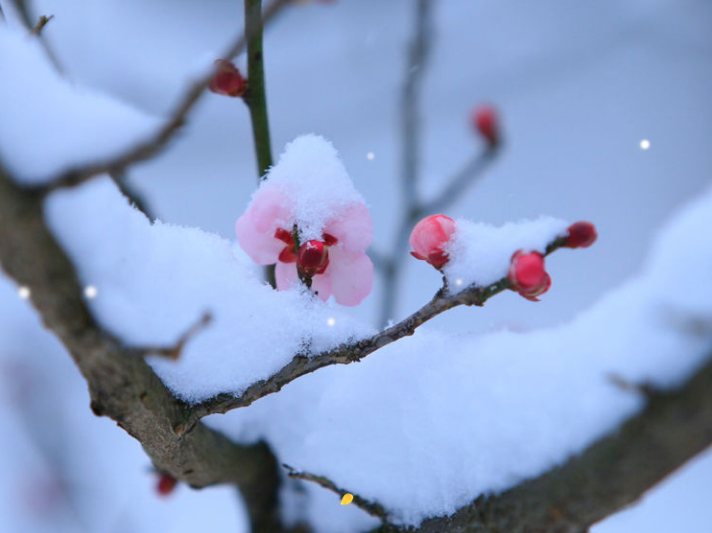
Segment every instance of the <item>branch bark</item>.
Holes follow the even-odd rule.
[[[220,483],[234,483],[241,489],[256,532],[280,531],[275,511],[276,488],[279,481],[276,461],[266,445],[238,446],[223,435],[200,424],[191,423],[190,431],[186,431],[190,412],[187,406],[173,397],[140,354],[125,348],[121,342],[97,324],[83,300],[81,287],[72,264],[47,227],[44,219],[41,194],[22,189],[14,183],[0,163],[0,263],[7,274],[21,285],[30,287],[32,302],[40,314],[44,324],[56,334],[69,352],[88,383],[92,410],[99,416],[107,416],[140,442],[158,470],[165,472],[197,488]]]
[[[670,392],[655,391],[646,385],[649,400],[645,409],[627,422],[616,432],[598,441],[578,456],[534,479],[525,482],[499,495],[483,496],[451,516],[431,519],[412,531],[420,533],[545,533],[585,533],[594,524],[636,501],[642,494],[712,443],[712,352],[707,362],[681,389]],[[398,528],[386,525],[378,532],[394,531]]]

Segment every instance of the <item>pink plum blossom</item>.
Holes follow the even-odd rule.
[[[299,282],[299,273],[311,279],[311,288],[324,302],[333,294],[337,303],[348,306],[358,305],[372,290],[374,272],[373,265],[365,252],[372,240],[373,230],[370,214],[363,204],[356,202],[336,210],[323,226],[320,239],[311,239],[298,249],[294,238],[299,224],[295,217],[288,197],[278,185],[265,185],[258,191],[246,212],[237,220],[236,231],[239,244],[255,263],[262,265],[276,264],[275,272],[278,290],[284,290]]]
[[[436,269],[440,269],[448,262],[449,258],[445,250],[446,245],[455,231],[455,222],[451,218],[441,214],[426,217],[416,224],[412,231],[409,242],[413,250],[410,254],[418,259],[423,260],[434,266]]]

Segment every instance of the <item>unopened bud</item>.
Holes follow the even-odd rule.
[[[233,97],[241,97],[245,95],[247,88],[247,82],[236,67],[229,61],[222,59],[215,60],[215,71],[212,79],[209,85],[209,89],[214,93]]]

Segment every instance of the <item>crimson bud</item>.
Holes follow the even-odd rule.
[[[490,147],[496,147],[500,141],[499,122],[496,110],[492,105],[480,105],[473,110],[472,117],[473,126],[486,141]]]
[[[157,492],[162,496],[167,496],[171,494],[174,490],[178,482],[177,479],[168,474],[164,473],[160,473],[160,476],[156,488]]]
[[[215,71],[212,79],[209,85],[209,89],[214,93],[233,97],[241,97],[245,95],[247,88],[247,82],[232,62],[222,59],[215,60]]]
[[[585,248],[591,246],[597,239],[597,232],[595,226],[589,222],[579,221],[569,226],[568,231],[568,237],[564,246],[570,248]]]
[[[316,240],[310,240],[300,246],[297,256],[297,264],[299,269],[305,276],[310,277],[323,273],[326,269],[329,263],[328,246],[323,242]]]
[[[546,292],[551,287],[551,280],[549,274],[545,271],[544,256],[537,252],[524,253],[521,249],[512,255],[508,277],[513,286],[512,289],[517,291],[520,295],[532,301],[538,301],[538,296]]]

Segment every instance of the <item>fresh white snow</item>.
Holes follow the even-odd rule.
[[[25,183],[34,185],[42,183],[65,171],[84,164],[100,162],[129,149],[155,132],[161,123],[160,119],[144,114],[128,104],[71,82],[57,73],[38,40],[21,29],[13,29],[0,22],[0,71],[2,75],[0,86],[0,116],[7,127],[0,127],[0,158],[15,178]]]

